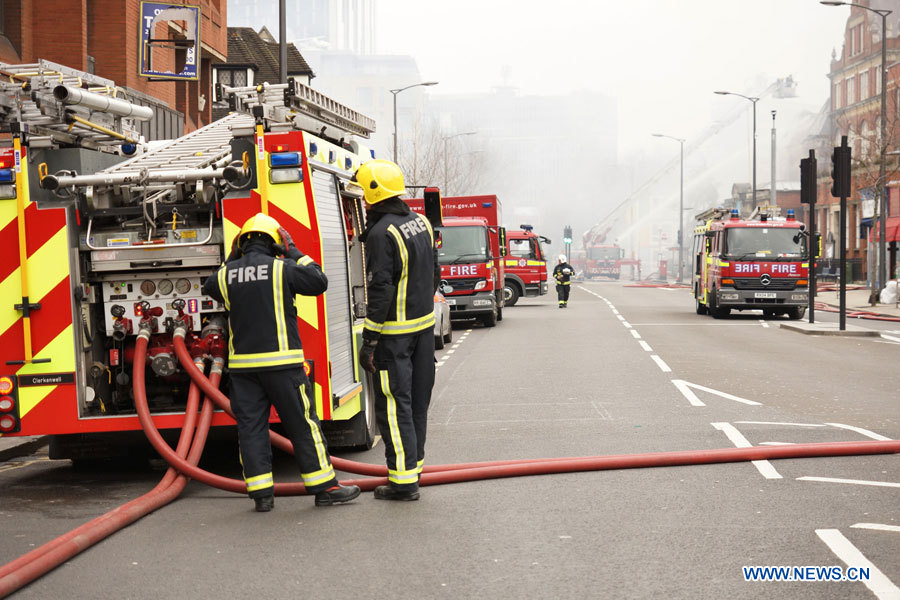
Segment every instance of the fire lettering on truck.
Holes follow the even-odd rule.
[[[450,276],[477,275],[477,267],[474,265],[454,265],[450,267]]]
[[[734,270],[735,274],[748,273],[760,273],[760,264],[756,263],[734,263]]]
[[[795,275],[799,274],[797,270],[797,263],[782,263],[778,264],[773,264],[770,269],[775,273]]]

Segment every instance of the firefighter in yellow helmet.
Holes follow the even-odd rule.
[[[372,160],[362,165],[354,176],[366,198],[367,226],[360,239],[365,243],[367,262],[367,310],[359,358],[361,366],[373,376],[376,395],[375,406],[376,420],[384,442],[389,484],[375,488],[375,499],[412,501],[419,498],[418,481],[423,465],[428,411],[434,379],[434,296],[440,277],[431,225],[425,217],[414,212],[399,197],[406,192],[402,171],[395,163],[384,160]]]
[[[304,360],[294,300],[296,294],[317,296],[327,289],[327,279],[320,266],[296,248],[288,232],[273,218],[260,213],[247,220],[233,243],[231,254],[219,270],[204,282],[203,293],[222,302],[229,313],[230,340],[228,365],[230,372],[232,406],[237,422],[242,466],[249,496],[254,499],[257,512],[268,512],[274,505],[274,484],[268,422],[273,403],[292,443],[305,487],[309,493],[315,494],[315,504],[320,507],[350,501],[360,494],[358,486],[339,486],[330,461],[317,416],[307,391],[308,381],[302,367]]]

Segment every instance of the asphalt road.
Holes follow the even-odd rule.
[[[384,503],[366,493],[352,505],[316,509],[311,498],[278,498],[273,513],[254,514],[251,501],[191,483],[183,497],[78,556],[17,594],[16,598],[320,597],[473,598],[900,598],[900,457],[887,455],[607,471],[504,479],[423,488],[419,503]],[[557,309],[554,298],[522,299],[496,328],[457,326],[453,345],[441,352],[430,420],[426,462],[433,464],[505,459],[616,454],[773,444],[900,438],[899,347],[886,338],[811,337],[778,328],[781,321],[750,312],[720,321],[694,314],[691,296],[683,290],[629,288],[617,283],[576,284],[568,309]],[[0,564],[151,488],[163,471],[125,466],[81,472],[39,455],[0,465]],[[869,582],[746,582],[742,566],[841,566],[869,567]],[[219,447],[207,466],[237,476],[232,449]],[[281,458],[275,474],[280,482],[298,478],[290,461]],[[383,445],[353,458],[375,463],[383,461]]]

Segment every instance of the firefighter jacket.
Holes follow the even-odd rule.
[[[257,241],[246,244],[242,256],[229,258],[203,285],[203,293],[223,303],[229,314],[229,368],[233,370],[254,371],[270,370],[303,363],[304,359],[297,321],[297,313],[293,298],[298,294],[313,296],[322,294],[327,289],[327,279],[320,266],[293,246],[288,249],[286,258],[275,258],[266,244]]]
[[[368,303],[363,335],[366,340],[376,340],[383,335],[400,336],[419,332],[434,327],[434,294],[440,278],[432,228],[426,217],[411,211],[398,199],[391,198],[369,210],[369,223],[361,238],[365,242]]]
[[[556,279],[557,285],[570,285],[570,279],[574,273],[574,269],[568,262],[559,264],[554,268],[553,277]]]

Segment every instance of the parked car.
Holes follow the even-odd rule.
[[[446,343],[452,343],[452,328],[450,316],[450,308],[445,298],[440,292],[436,292],[434,296],[434,303],[435,325],[434,329],[435,349],[443,349]]]

